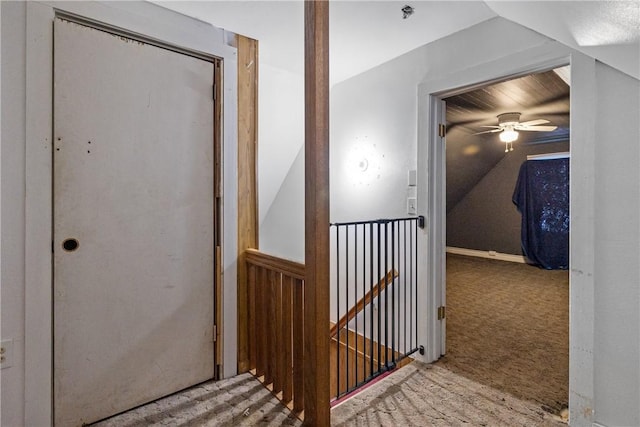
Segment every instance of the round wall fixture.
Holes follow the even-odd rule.
[[[365,158],[363,158],[359,160],[358,164],[358,168],[361,172],[365,172],[368,168],[368,160]]]

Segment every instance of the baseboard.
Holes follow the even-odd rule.
[[[511,262],[522,263],[526,263],[525,257],[520,255],[506,254],[493,251],[485,251],[462,248],[446,246],[446,252],[448,253],[476,257],[499,260]]]

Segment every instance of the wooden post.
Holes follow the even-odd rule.
[[[329,300],[329,24],[329,1],[305,0],[305,261],[306,269],[304,297],[304,425],[323,426],[330,426],[329,385]]]
[[[238,57],[238,188],[238,243],[237,288],[238,351],[238,372],[243,373],[255,367],[250,365],[250,344],[248,336],[249,331],[248,318],[248,289],[247,285],[248,277],[244,253],[247,248],[258,248],[258,226],[257,161],[258,93],[258,41],[237,34],[236,38]]]

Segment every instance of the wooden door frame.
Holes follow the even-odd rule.
[[[219,272],[223,277],[221,297],[216,303],[224,308],[215,314],[225,317],[224,336],[236,336],[235,312],[236,266],[237,183],[236,179],[237,101],[236,49],[228,45],[229,33],[155,5],[146,3],[70,2],[27,2],[26,7],[26,71],[25,258],[25,332],[24,355],[25,372],[24,405],[24,425],[52,425],[53,379],[52,356],[53,347],[52,326],[52,224],[51,215],[53,204],[52,194],[53,64],[53,21],[58,16],[71,17],[102,29],[109,28],[116,32],[123,32],[147,42],[194,56],[220,61],[223,79],[220,91],[220,159],[222,191],[220,201],[219,221],[222,231],[219,235],[224,245],[221,249]],[[235,375],[236,357],[235,338],[222,348],[222,360],[215,362],[223,366],[222,376]],[[179,33],[173,28],[182,28]]]
[[[593,363],[594,287],[593,270],[594,248],[594,196],[595,106],[590,94],[595,86],[595,60],[556,42],[546,44],[452,73],[443,78],[425,82],[418,87],[418,211],[427,217],[427,225],[419,237],[419,253],[425,254],[423,263],[419,263],[419,277],[428,277],[422,285],[423,307],[419,315],[419,323],[424,326],[418,339],[426,348],[422,361],[433,362],[444,353],[444,323],[437,319],[437,308],[444,303],[445,291],[444,275],[445,243],[444,229],[446,214],[444,199],[444,139],[439,136],[438,128],[443,112],[442,98],[457,94],[499,81],[571,64],[571,117],[572,139],[580,142],[572,145],[570,179],[572,183],[570,191],[571,214],[570,249],[571,269],[570,273],[569,398],[570,419],[580,425],[593,419]]]
[[[237,279],[238,365],[238,373],[246,372],[250,369],[249,350],[249,302],[248,277],[245,250],[250,248],[259,249],[258,183],[258,125],[259,41],[239,35],[238,34],[235,39],[238,50],[238,124],[238,262]]]

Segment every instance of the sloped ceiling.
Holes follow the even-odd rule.
[[[464,2],[448,1],[418,1],[408,2],[415,7],[415,13],[407,19],[403,19],[402,8],[407,2],[393,1],[332,1],[330,8],[330,75],[332,84],[340,82],[418,47],[497,16],[483,1]],[[271,66],[302,74],[304,59],[304,5],[302,1],[236,1],[153,1],[162,6],[210,23],[216,26],[260,40],[260,60]]]
[[[485,3],[497,14],[565,44],[614,67],[640,80],[640,1],[634,1],[489,1]]]
[[[418,47],[496,16],[501,16],[575,48],[640,80],[640,1],[441,1],[406,0],[398,1],[361,1],[332,1],[330,9],[330,61],[332,83],[337,83]],[[261,59],[268,64],[298,73],[303,71],[303,1],[237,1],[153,1],[162,6],[199,19],[219,27],[260,40]],[[406,4],[413,6],[416,12],[407,19],[402,19],[401,8]]]
[[[516,150],[526,144],[539,144],[569,139],[569,85],[553,71],[547,71],[491,85],[461,94],[446,98],[447,112],[446,160],[447,164],[447,213],[505,156],[505,145],[500,141],[497,133],[476,134],[491,129],[484,126],[497,125],[497,115],[509,112],[521,112],[521,122],[537,119],[545,119],[559,128],[552,132],[519,132],[519,139],[512,145]]]
[[[640,80],[640,2],[636,1],[438,1],[409,0],[391,1],[348,1],[332,0],[330,8],[330,68],[332,85],[345,80],[413,49],[497,16],[508,19],[583,52]],[[299,75],[303,75],[304,37],[303,1],[156,1],[159,5],[212,24],[259,40],[261,62]],[[406,4],[413,6],[416,12],[403,20],[401,9]],[[454,128],[448,136],[453,140],[461,129]],[[261,209],[268,209],[270,201]],[[496,145],[497,155],[502,152]],[[466,120],[476,119],[470,115]]]

